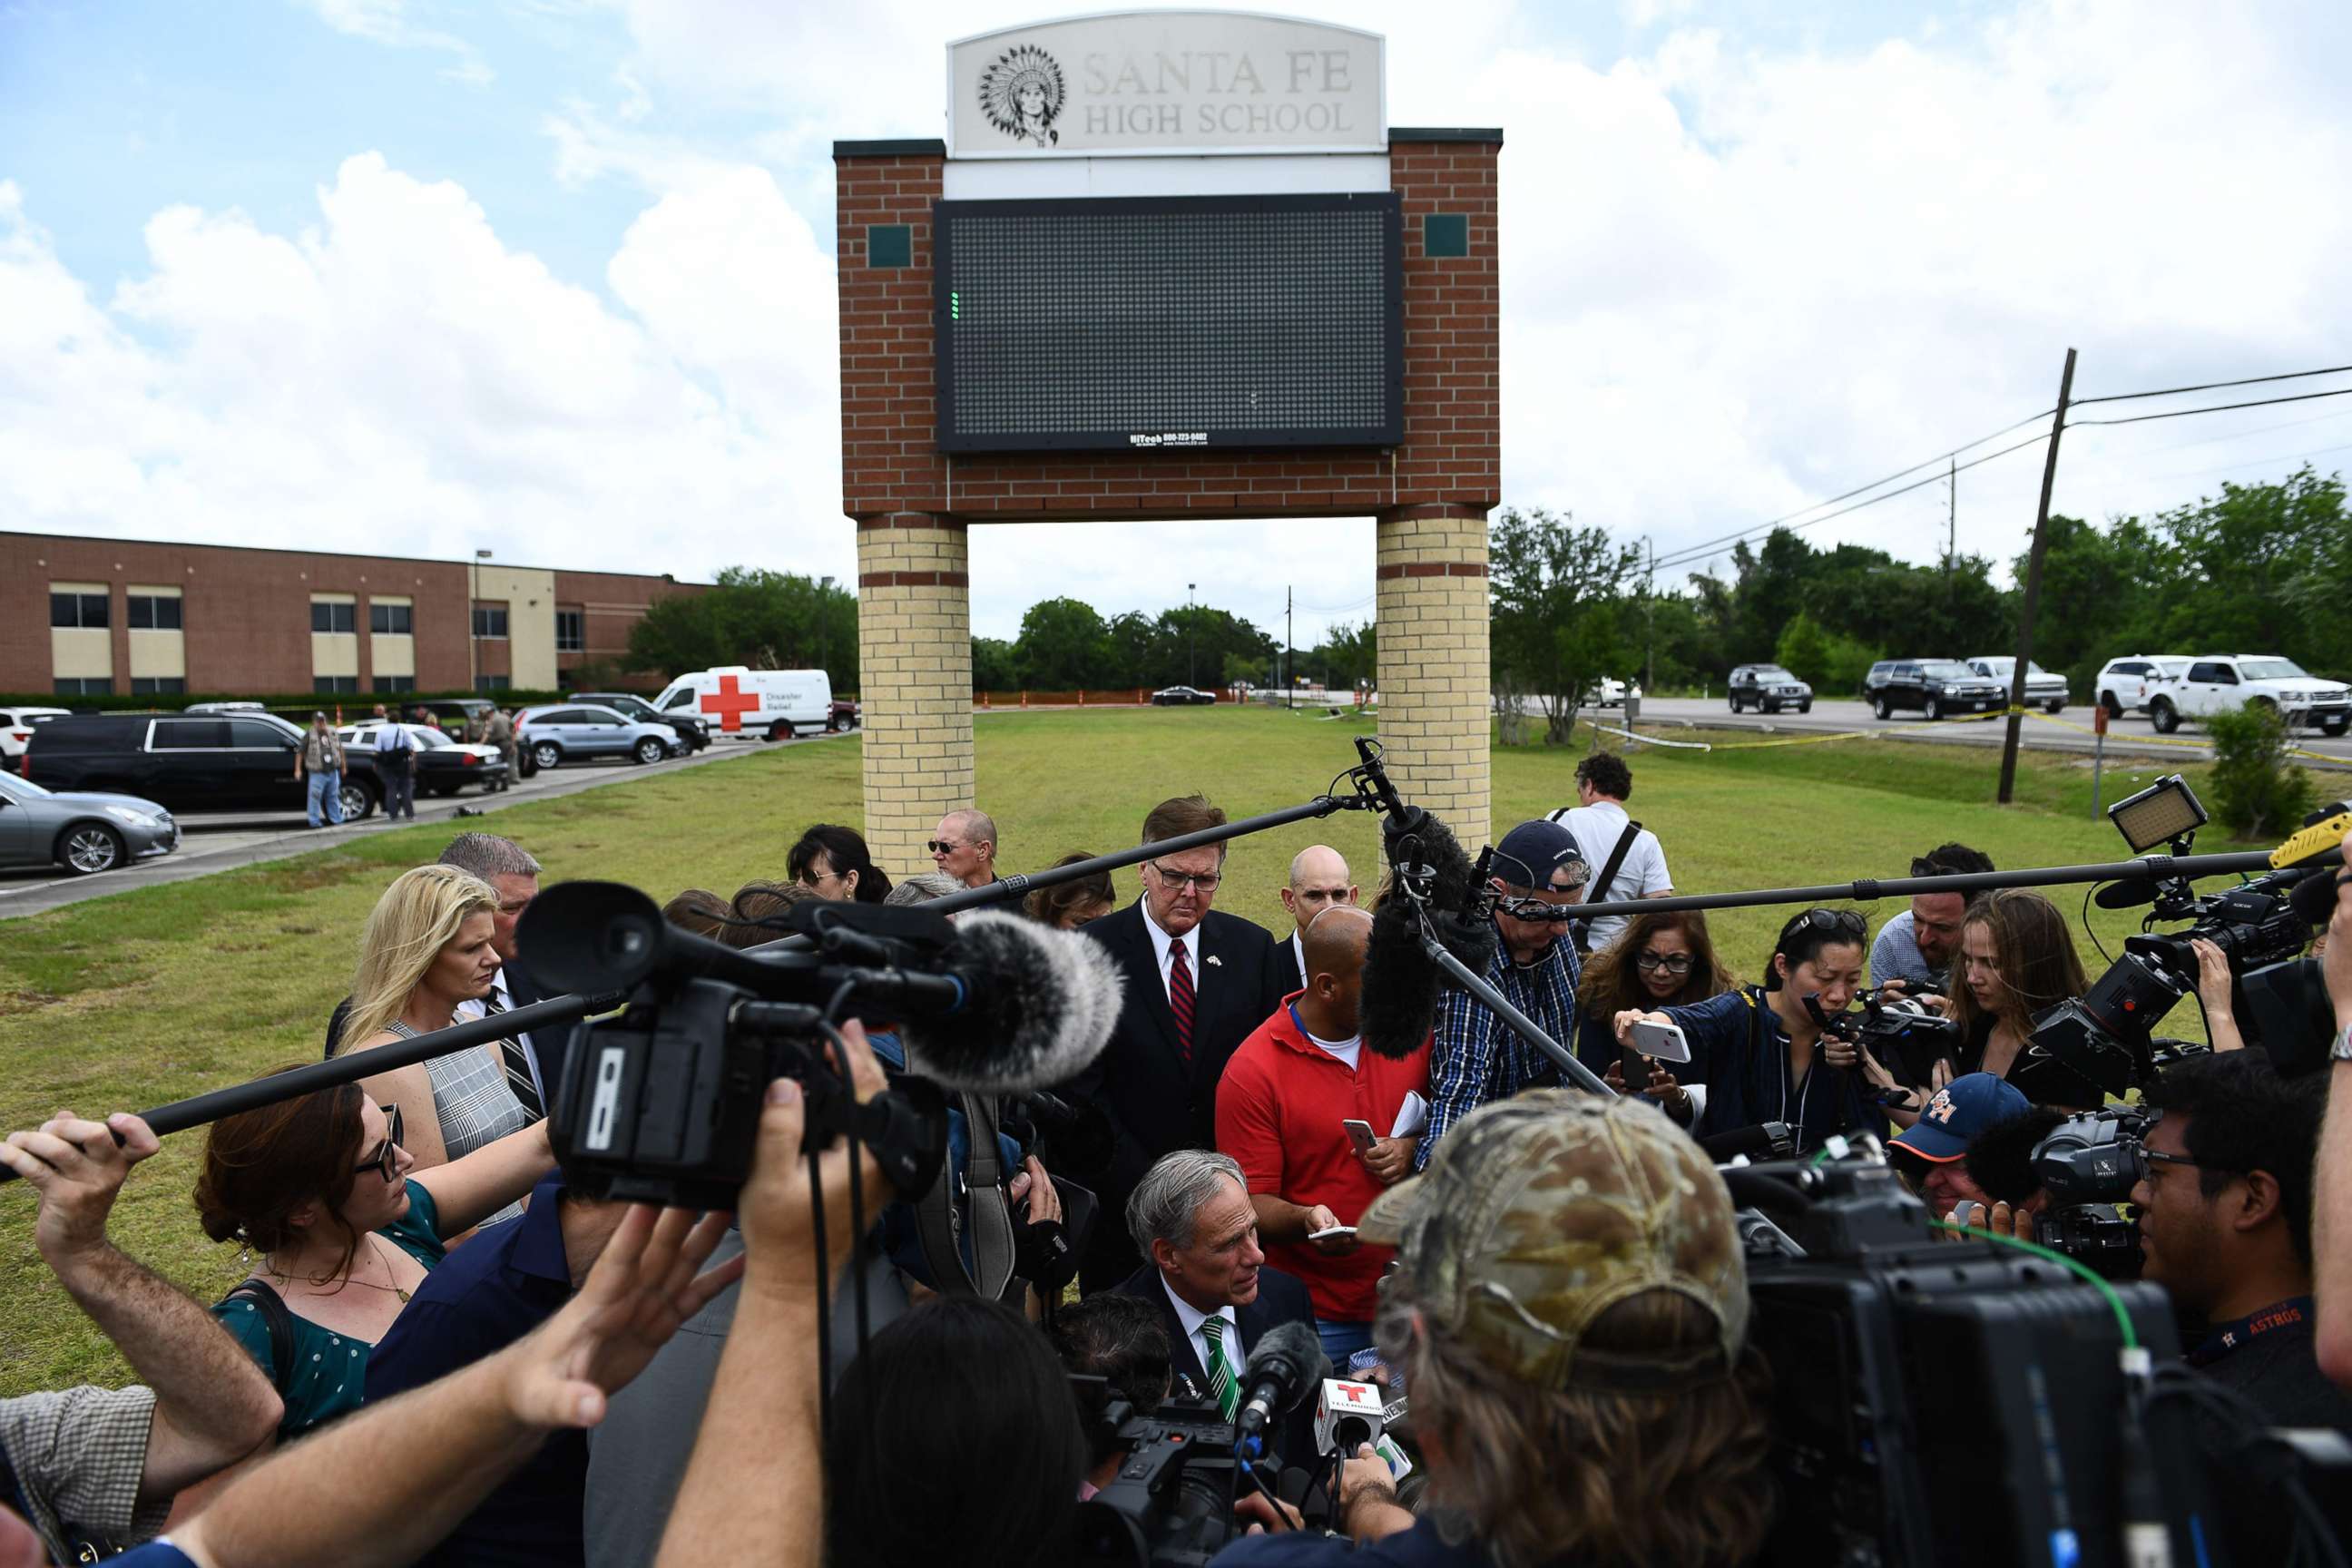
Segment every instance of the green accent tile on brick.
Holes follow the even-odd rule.
[[[867,265],[872,268],[904,268],[911,264],[911,227],[908,225],[869,225],[866,229]]]
[[[1423,217],[1423,250],[1425,257],[1433,258],[1465,258],[1469,255],[1467,215],[1430,214]]]

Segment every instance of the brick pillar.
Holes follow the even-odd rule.
[[[1379,729],[1394,781],[1405,800],[1436,812],[1472,854],[1490,840],[1489,658],[1486,525],[1483,510],[1456,503],[1399,508],[1376,516]]]
[[[933,868],[924,845],[945,812],[974,805],[967,529],[960,521],[923,512],[896,512],[858,519],[860,678],[865,833],[877,864],[895,879]]]

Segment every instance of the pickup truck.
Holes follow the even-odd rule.
[[[2160,733],[2173,733],[2184,720],[2198,720],[2254,701],[2274,708],[2291,727],[2315,727],[2330,737],[2342,735],[2352,723],[2352,686],[2311,676],[2293,661],[2277,656],[2209,656],[2192,659],[2181,676],[2150,687],[2147,710],[2154,727]]]

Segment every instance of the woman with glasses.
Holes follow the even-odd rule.
[[[1716,955],[1703,914],[1696,910],[1642,914],[1628,921],[1611,943],[1587,959],[1577,989],[1579,1028],[1576,1047],[1580,1060],[1622,1090],[1623,1060],[1613,1023],[1619,1012],[1693,1005],[1733,991],[1737,981]],[[1654,1062],[1639,1089],[1657,1100],[1678,1122],[1690,1123],[1699,1098],[1680,1083],[1667,1064]]]
[[[868,847],[859,833],[839,825],[820,824],[810,826],[790,850],[786,863],[790,879],[827,900],[881,903],[891,889],[890,879],[873,863]]]
[[[1742,986],[1698,1004],[1619,1012],[1612,1024],[1620,1046],[1633,1046],[1632,1026],[1641,1020],[1677,1025],[1689,1045],[1693,1060],[1680,1073],[1706,1089],[1691,1127],[1696,1135],[1711,1137],[1769,1122],[1785,1124],[1803,1152],[1817,1149],[1833,1133],[1887,1133],[1886,1116],[1860,1069],[1861,1056],[1853,1046],[1825,1037],[1808,999],[1826,1016],[1843,1013],[1861,986],[1868,927],[1855,911],[1815,907],[1786,922],[1771,952],[1762,985]]]
[[[234,1240],[259,1259],[251,1276],[212,1310],[272,1377],[286,1408],[278,1436],[289,1439],[361,1405],[368,1354],[453,1238],[525,1194],[555,1166],[543,1121],[432,1169],[420,1170],[403,1144],[403,1118],[398,1107],[381,1105],[352,1083],[225,1118],[211,1128],[194,1197],[205,1235],[217,1242]]]

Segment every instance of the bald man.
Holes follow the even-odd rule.
[[[1307,1283],[1326,1352],[1343,1369],[1349,1354],[1370,1346],[1378,1281],[1391,1256],[1391,1249],[1358,1246],[1351,1226],[1376,1195],[1412,1172],[1415,1136],[1392,1136],[1402,1121],[1410,1130],[1429,1090],[1429,1047],[1399,1061],[1362,1050],[1359,1020],[1364,959],[1372,917],[1360,908],[1328,908],[1308,921],[1298,941],[1309,981],[1240,1046],[1224,1071],[1217,1094],[1217,1147],[1241,1165],[1268,1262]]]
[[[1281,947],[1293,970],[1287,991],[1297,992],[1306,986],[1307,973],[1302,935],[1316,917],[1328,908],[1357,906],[1360,889],[1350,880],[1349,868],[1338,850],[1318,844],[1302,850],[1291,862],[1288,884],[1280,891],[1282,900],[1297,929]]]
[[[938,871],[955,879],[967,889],[983,887],[997,879],[994,868],[997,830],[992,818],[974,808],[951,812],[940,819],[928,846]]]

